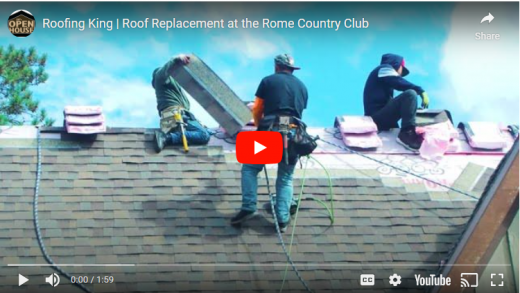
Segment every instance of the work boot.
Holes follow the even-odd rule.
[[[297,211],[297,203],[295,203],[290,205],[290,209],[289,211],[291,216],[295,215]],[[267,202],[269,203],[264,204],[264,207],[267,212],[272,215],[273,212],[271,207],[271,203]],[[276,204],[275,207],[276,209]]]
[[[281,233],[285,233],[287,230],[290,224],[291,220],[290,217],[288,221],[284,223],[280,223],[279,221],[278,225]]]
[[[298,206],[297,204],[291,204],[290,209],[290,214],[291,216],[296,214]]]
[[[231,219],[231,225],[237,225],[242,223],[252,218],[256,215],[257,212],[255,210],[254,212],[250,211],[240,210],[240,211],[236,216]]]
[[[157,153],[160,153],[164,148],[168,138],[166,134],[159,130],[160,131],[155,131],[155,149]]]
[[[414,128],[406,130],[401,130],[397,137],[396,141],[407,149],[412,151],[417,152],[421,146],[423,139],[420,135],[417,134]]]

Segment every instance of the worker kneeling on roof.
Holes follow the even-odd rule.
[[[299,68],[294,65],[294,60],[289,54],[282,54],[275,57],[275,73],[263,78],[256,92],[255,102],[252,109],[254,121],[258,131],[279,131],[288,123],[280,121],[287,121],[291,124],[305,125],[301,122],[302,112],[307,106],[308,94],[305,85],[292,73]],[[290,214],[296,213],[296,202],[293,198],[293,173],[299,157],[298,153],[291,146],[291,142],[294,146],[296,142],[289,141],[289,147],[278,167],[276,183],[276,195],[275,212],[281,232],[286,230],[290,221]],[[264,164],[244,164],[241,171],[242,205],[240,212],[230,220],[233,225],[239,224],[253,217],[257,211],[257,175],[264,168]],[[294,137],[295,133],[292,129],[287,135]]]
[[[381,64],[374,69],[369,75],[364,88],[364,110],[366,116],[371,116],[378,127],[379,130],[388,130],[392,128],[398,128],[397,122],[401,119],[401,129],[396,141],[408,149],[416,152],[420,147],[422,143],[422,137],[415,133],[417,104],[417,95],[421,96],[422,100],[422,107],[427,108],[429,104],[429,98],[426,92],[419,86],[415,85],[403,78],[409,74],[409,70],[405,67],[405,62],[403,57],[395,54],[383,54]],[[403,91],[400,95],[393,97],[394,90]]]
[[[190,56],[181,54],[168,61],[165,65],[154,70],[152,78],[152,86],[154,87],[157,101],[157,107],[161,120],[161,130],[155,132],[155,143],[156,151],[159,152],[167,145],[181,145],[183,142],[183,134],[176,119],[175,114],[180,113],[178,118],[182,117],[182,122],[185,126],[184,134],[188,144],[201,145],[207,144],[210,138],[210,134],[207,130],[195,117],[190,111],[190,103],[182,88],[172,76],[173,65],[180,62],[186,66],[190,61]]]

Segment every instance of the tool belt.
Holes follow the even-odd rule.
[[[289,115],[279,114],[281,115],[268,115],[263,118],[259,126],[259,130],[264,129],[268,124],[267,131],[274,131],[281,132],[284,137],[290,144],[286,145],[284,140],[284,156],[287,162],[288,159],[287,152],[291,155],[296,156],[309,156],[317,147],[317,142],[318,136],[314,137],[308,134],[307,130],[307,126],[303,121],[296,117]]]
[[[180,111],[181,112],[181,116],[186,112],[183,107],[177,106],[171,106],[161,111],[160,116],[161,117],[160,122],[160,126],[161,130],[165,133],[169,133],[170,131],[178,126],[178,122],[175,118],[175,114]]]

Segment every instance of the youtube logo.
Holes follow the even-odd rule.
[[[283,141],[282,136],[279,132],[265,131],[252,131],[248,132],[241,132],[237,135],[236,144],[236,156],[239,163],[246,164],[277,164],[282,160],[283,154]]]

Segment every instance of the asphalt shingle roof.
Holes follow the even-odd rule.
[[[47,250],[55,262],[63,264],[120,264],[137,265],[130,267],[64,267],[65,271],[77,276],[113,275],[116,283],[87,285],[96,292],[163,292],[216,291],[270,292],[280,290],[286,259],[274,230],[271,217],[264,207],[267,202],[265,180],[259,179],[259,207],[262,214],[239,228],[229,226],[229,221],[240,206],[240,165],[217,146],[192,147],[189,154],[184,154],[181,149],[169,148],[158,154],[153,152],[151,129],[109,129],[108,133],[98,135],[94,141],[80,140],[73,136],[62,134],[62,143],[42,149],[42,175],[40,191],[39,219]],[[435,273],[441,261],[447,257],[473,211],[476,201],[434,201],[424,189],[392,184],[371,172],[369,177],[355,176],[345,170],[331,170],[334,195],[335,224],[331,225],[324,209],[314,201],[303,200],[291,254],[304,278],[314,290],[338,292],[350,289],[384,292],[392,290],[387,277],[393,273],[400,273],[404,279],[399,288],[417,292],[413,275]],[[52,272],[51,268],[7,267],[7,264],[45,263],[35,236],[33,220],[33,202],[36,168],[36,150],[31,147],[8,147],[0,150],[0,281],[1,291],[32,292],[37,288],[51,292],[81,292],[62,277],[61,285],[53,289],[42,280]],[[327,197],[327,179],[312,175],[311,171],[304,190],[304,197],[314,196],[323,200]],[[283,292],[301,292],[303,288],[290,268]],[[375,273],[377,279],[375,287],[359,287],[360,273]],[[18,272],[32,280],[18,289],[17,281]],[[299,170],[294,183],[296,194],[300,192],[301,175]],[[283,237],[288,242],[290,233]]]

